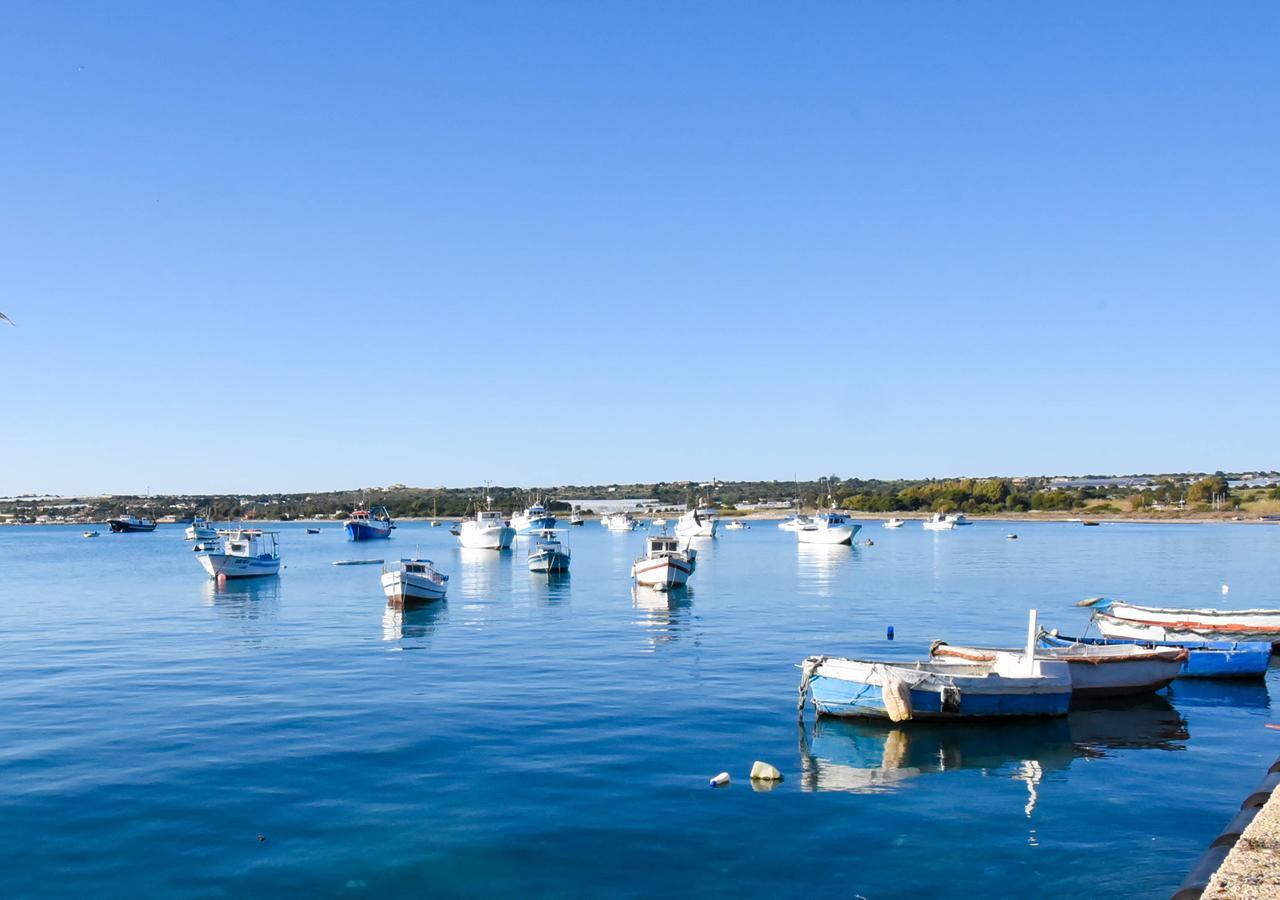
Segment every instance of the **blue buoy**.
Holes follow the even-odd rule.
[[[886,633],[886,639],[892,641],[894,638],[894,626],[888,626]]]

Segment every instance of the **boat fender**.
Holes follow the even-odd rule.
[[[936,638],[930,645],[928,654],[930,658],[936,655],[938,650],[942,647],[947,646],[947,642]]]
[[[753,780],[776,781],[782,781],[783,777],[779,770],[770,764],[758,760],[754,762],[750,772],[750,778]]]
[[[959,714],[961,705],[961,693],[959,689],[953,685],[942,686],[941,695],[941,711],[945,713]]]
[[[710,786],[714,788],[725,786],[730,783],[730,777],[728,772],[721,772],[710,779]]]
[[[893,722],[909,721],[912,717],[912,710],[910,696],[910,687],[905,681],[891,674],[886,673],[882,686],[882,696],[889,718]]]

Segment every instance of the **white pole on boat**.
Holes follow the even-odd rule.
[[[1027,643],[1025,650],[1025,659],[1028,677],[1035,676],[1035,653],[1038,635],[1038,627],[1037,610],[1031,608],[1029,615]]]

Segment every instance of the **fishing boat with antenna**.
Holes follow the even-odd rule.
[[[677,538],[667,534],[665,530],[660,534],[646,536],[644,554],[633,562],[631,574],[637,584],[662,590],[677,588],[686,584],[696,567],[697,551],[685,545],[682,550],[680,542]]]
[[[629,532],[634,530],[637,526],[636,520],[628,513],[620,512],[616,513],[603,515],[600,520],[601,524],[608,530],[614,532]]]
[[[141,517],[128,513],[124,515],[108,519],[108,525],[112,533],[154,532],[157,524],[154,518],[145,516]]]
[[[531,543],[527,559],[529,572],[550,574],[568,572],[571,552],[567,545],[560,537],[555,529],[548,528],[541,531]]]
[[[278,575],[281,565],[278,532],[255,529],[237,528],[217,531],[217,539],[212,546],[197,544],[199,562],[212,578],[246,578]]]
[[[397,605],[432,602],[445,599],[449,576],[437,571],[432,560],[414,556],[384,564],[380,581],[388,601]]]
[[[554,529],[557,521],[556,517],[548,512],[544,505],[540,502],[536,502],[518,513],[513,513],[510,523],[517,535],[539,533],[547,529]]]
[[[194,517],[191,524],[185,530],[185,540],[192,541],[211,541],[217,539],[217,530],[202,514]]]
[[[377,506],[370,509],[360,508],[355,510],[348,519],[344,521],[344,528],[349,540],[358,541],[390,538],[391,531],[395,526],[386,506]]]
[[[797,542],[802,544],[851,545],[854,537],[861,530],[861,525],[854,522],[845,514],[837,509],[826,512],[821,512],[812,517],[807,524],[795,531]]]
[[[466,549],[509,550],[516,532],[507,522],[501,513],[492,509],[492,496],[487,496],[485,510],[477,509],[474,516],[463,520],[459,525],[458,534],[459,545]]]
[[[677,536],[685,540],[700,538],[715,538],[718,526],[718,520],[715,509],[710,507],[705,499],[700,503],[686,512],[678,518],[674,529]]]

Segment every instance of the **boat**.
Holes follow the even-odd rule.
[[[194,541],[209,541],[217,539],[217,528],[209,524],[206,518],[202,516],[196,516],[185,530],[185,540]]]
[[[901,528],[906,523],[903,519],[896,517],[892,517],[882,524],[884,528],[891,529]]]
[[[533,541],[529,549],[527,563],[530,572],[546,573],[568,572],[571,552],[560,540],[555,530],[549,528],[541,531]]]
[[[1179,674],[1187,658],[1187,651],[1180,647],[1146,648],[1133,644],[1105,646],[1078,644],[1046,646],[1038,636],[1034,651],[1035,659],[1064,662],[1068,664],[1073,695],[1082,696],[1122,696],[1155,692],[1168,686]],[[930,658],[983,663],[993,663],[1009,656],[1011,666],[1021,666],[1028,651],[956,646],[935,640],[930,649]]]
[[[798,543],[835,545],[852,544],[853,539],[862,526],[855,523],[844,513],[835,511],[813,515],[808,523],[795,532]]]
[[[556,522],[556,517],[548,513],[545,507],[540,503],[536,503],[519,513],[513,513],[510,524],[517,534],[535,534],[547,529],[554,529]]]
[[[733,520],[725,524],[725,530],[744,530],[750,528],[746,524],[739,520]]]
[[[600,520],[602,525],[610,531],[619,532],[628,532],[634,530],[637,524],[630,514],[624,513],[615,513],[602,516]]]
[[[787,516],[783,521],[779,522],[777,526],[780,530],[789,531],[798,531],[811,522],[811,517],[803,515],[797,513]]]
[[[212,578],[256,577],[277,575],[280,568],[278,533],[253,529],[237,528],[218,531],[215,543],[198,556],[199,561]]]
[[[935,660],[913,663],[810,655],[801,665],[800,704],[810,700],[818,716],[861,718],[887,718],[892,721],[1057,716],[1067,714],[1072,690],[1071,677],[1065,662],[1037,658],[1033,652],[1038,632],[1035,610],[1029,618],[1027,652],[1020,657],[1004,653],[989,661]]]
[[[668,520],[664,518],[656,518],[651,520],[650,525],[654,527],[665,528],[668,524]]]
[[[317,528],[311,528],[309,527],[305,529],[305,533],[310,535],[317,534],[321,534],[321,529]]]
[[[1267,673],[1271,655],[1271,644],[1266,642],[1204,641],[1147,641],[1119,638],[1069,637],[1050,631],[1041,631],[1040,640],[1041,646],[1068,646],[1077,644],[1107,646],[1128,644],[1151,648],[1180,647],[1188,650],[1188,656],[1179,673],[1179,678],[1263,678]]]
[[[348,519],[344,521],[344,527],[349,540],[355,541],[390,538],[391,530],[395,527],[393,521],[385,506],[378,506],[368,510],[362,508],[354,511]]]
[[[156,527],[156,521],[152,518],[135,516],[130,513],[124,516],[108,519],[108,524],[112,533],[153,532]]]
[[[431,523],[431,527],[441,527],[444,523],[439,520],[433,520]]]
[[[436,571],[432,560],[419,558],[406,558],[383,565],[381,583],[388,601],[395,604],[407,604],[438,601],[445,598],[449,577]]]
[[[714,510],[706,507],[695,507],[679,517],[674,528],[676,536],[686,540],[694,538],[715,538],[718,522]]]
[[[1086,527],[1096,527],[1100,525],[1100,522],[1095,520],[1084,520],[1081,524]]]
[[[582,526],[585,520],[579,511],[575,507],[570,518],[569,526]]]
[[[455,522],[450,525],[450,534],[454,536],[459,536],[461,533],[461,522]]]
[[[464,548],[494,550],[502,551],[510,548],[516,532],[508,524],[500,512],[491,509],[477,510],[475,517],[464,519],[461,523],[458,531],[459,545]]]
[[[697,551],[687,545],[681,550],[679,539],[664,532],[660,534],[646,536],[645,554],[634,561],[631,572],[632,577],[638,585],[664,590],[684,586],[696,567]]]
[[[944,530],[953,530],[957,523],[947,515],[942,513],[934,513],[931,517],[925,520],[922,524],[923,528],[927,530],[943,531]]]
[[[1141,606],[1098,596],[1077,605],[1093,607],[1093,620],[1104,637],[1164,641],[1198,641],[1224,639],[1280,643],[1280,609],[1223,610],[1199,608],[1169,608]]]
[[[83,538],[94,538],[99,536],[99,532],[95,530],[83,531]]]
[[[972,524],[963,513],[950,513],[945,516],[945,518],[953,522],[955,526],[967,526]]]

